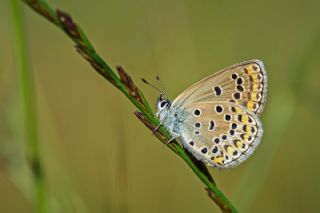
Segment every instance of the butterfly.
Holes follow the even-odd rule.
[[[262,61],[258,60],[249,60],[231,66],[217,72],[192,85],[183,92],[172,102],[161,94],[157,102],[157,111],[156,116],[160,119],[160,123],[171,133],[171,140],[179,138],[184,147],[199,160],[210,166],[222,169],[235,167],[245,161],[254,151],[259,144],[263,134],[263,129],[259,117],[260,113],[262,112],[266,101],[267,85],[267,75]]]

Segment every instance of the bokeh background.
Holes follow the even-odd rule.
[[[265,133],[261,144],[252,157],[239,167],[226,171],[209,169],[219,186],[241,212],[318,212],[320,191],[319,151],[320,93],[320,2],[316,0],[257,0],[227,1],[211,0],[195,1],[171,0],[73,1],[51,0],[50,4],[69,12],[84,30],[98,51],[112,67],[120,64],[128,71],[152,103],[159,94],[138,80],[142,77],[153,80],[156,75],[160,75],[171,97],[175,97],[189,85],[222,68],[241,61],[256,58],[263,60],[268,73],[269,83],[267,104],[262,117]],[[206,195],[203,185],[182,160],[157,140],[133,115],[135,108],[123,95],[95,72],[76,52],[71,41],[58,29],[21,3],[27,49],[35,84],[41,151],[50,194],[50,208],[55,212],[173,212],[219,212],[218,208]],[[10,11],[10,1],[0,0],[0,212],[33,212],[32,189],[29,170],[25,160],[25,152],[19,84],[14,46],[12,15]]]

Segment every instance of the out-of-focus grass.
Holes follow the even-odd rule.
[[[37,114],[35,100],[35,94],[34,83],[29,62],[29,57],[25,40],[25,35],[19,0],[11,0],[12,23],[15,52],[15,62],[18,80],[19,96],[21,99],[19,102],[23,113],[21,119],[23,123],[23,130],[22,130],[24,137],[27,162],[30,168],[32,176],[34,188],[33,190],[33,198],[35,206],[35,211],[39,213],[44,213],[48,212],[47,194],[44,175],[43,166],[41,159],[38,131]]]
[[[127,151],[128,153],[125,137],[126,137],[124,129],[123,120],[125,119],[121,119],[122,114],[120,117],[117,117],[115,123],[115,130],[113,131],[117,132],[117,139],[116,141],[117,145],[116,149],[117,147],[115,158],[114,168],[116,168],[115,177],[116,183],[116,187],[115,194],[116,200],[115,204],[116,212],[122,213],[126,213],[129,212],[128,205],[128,176]]]

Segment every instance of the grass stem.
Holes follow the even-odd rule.
[[[25,143],[27,160],[30,166],[35,188],[34,191],[35,206],[36,212],[43,213],[48,212],[47,203],[47,199],[45,183],[40,156],[40,147],[38,135],[38,128],[35,102],[34,83],[31,72],[27,51],[25,40],[25,35],[23,27],[23,23],[20,6],[18,0],[11,0],[12,25],[13,29],[13,36],[15,47],[16,60],[15,62],[19,78],[19,89],[21,100],[21,104],[23,112]]]

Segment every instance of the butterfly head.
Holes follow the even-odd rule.
[[[158,112],[165,111],[165,109],[168,109],[171,105],[171,101],[165,98],[164,99],[162,93],[158,99],[157,104],[157,110]]]
[[[156,115],[160,120],[161,121],[162,121],[167,118],[168,114],[170,110],[171,105],[171,101],[166,98],[163,98],[163,95],[161,94],[157,101],[157,111]]]
[[[159,92],[160,92],[160,96],[157,101],[156,104],[157,111],[156,116],[162,121],[167,117],[169,110],[171,106],[171,102],[168,98],[165,91],[166,91],[165,88],[162,83],[158,75],[156,78],[158,82],[159,81],[162,88],[157,87],[149,83],[147,80],[143,79],[142,80],[142,81],[150,86]]]

